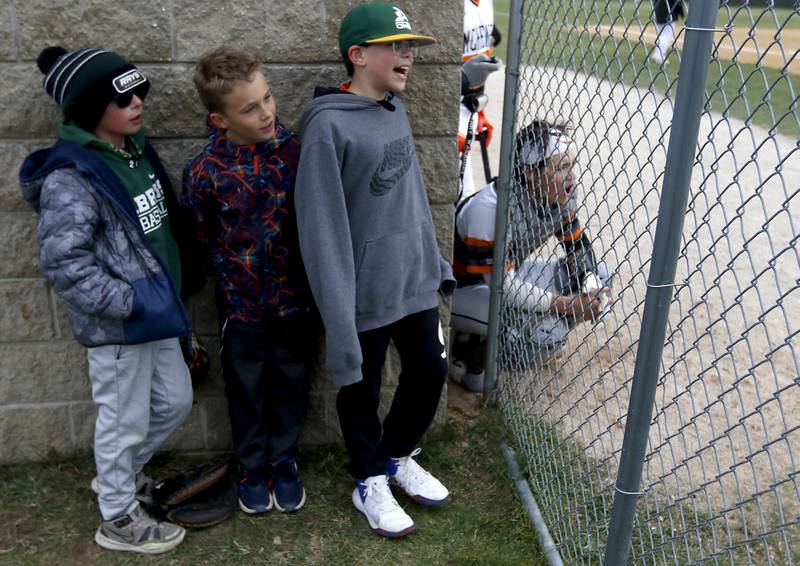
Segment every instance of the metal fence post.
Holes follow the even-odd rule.
[[[499,175],[496,184],[498,202],[496,212],[495,243],[493,258],[492,280],[490,291],[489,325],[487,346],[484,402],[489,403],[497,384],[497,357],[500,325],[499,323],[502,295],[508,226],[508,211],[511,191],[514,139],[516,128],[516,108],[519,83],[523,14],[522,10],[524,0],[511,0],[509,10],[509,26],[505,86],[501,132],[501,145],[499,163]]]
[[[628,561],[637,501],[641,494],[641,479],[664,344],[688,198],[709,64],[709,59],[719,2],[714,0],[692,2],[684,29],[685,37],[666,163],[651,264],[624,436],[604,562],[605,566],[619,566]]]

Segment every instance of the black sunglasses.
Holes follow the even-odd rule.
[[[144,101],[150,89],[150,84],[149,81],[143,83],[132,89],[123,93],[116,94],[112,97],[112,101],[120,108],[123,109],[129,107],[132,102],[133,96],[136,95],[140,100]]]

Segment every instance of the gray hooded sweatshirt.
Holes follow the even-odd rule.
[[[391,95],[382,101],[332,90],[307,104],[301,123],[301,153],[295,192],[300,247],[311,289],[324,324],[326,340],[326,359],[334,384],[341,386],[361,381],[362,356],[357,333],[386,326],[411,314],[437,307],[439,290],[450,295],[455,285],[450,266],[441,257],[405,107]]]

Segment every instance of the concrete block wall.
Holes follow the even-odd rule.
[[[355,2],[344,0],[133,0],[123,4],[95,0],[7,0],[0,4],[0,155],[0,311],[0,463],[28,461],[81,452],[91,448],[95,414],[89,388],[85,350],[73,340],[62,305],[38,270],[35,215],[20,198],[16,174],[27,153],[51,145],[60,114],[54,102],[44,93],[35,60],[42,47],[59,44],[70,50],[86,46],[103,47],[118,51],[139,66],[154,83],[145,108],[145,125],[177,187],[182,164],[204,144],[204,113],[190,81],[193,63],[203,51],[225,44],[258,49],[264,55],[267,77],[277,98],[281,121],[295,129],[302,109],[317,84],[336,85],[346,79],[337,51],[338,22]],[[416,62],[404,100],[407,104],[441,246],[446,258],[451,257],[453,208],[457,179],[455,133],[457,128],[462,9],[461,3],[399,0],[419,32],[436,36],[440,44],[425,50]],[[189,304],[195,326],[213,356],[211,379],[195,392],[196,403],[188,420],[170,442],[170,448],[189,451],[225,449],[230,446],[228,418],[219,364],[216,316],[208,284],[206,293]],[[336,442],[340,438],[335,409],[335,393],[319,360],[313,374],[312,407],[303,442],[309,444]],[[389,400],[398,370],[397,359],[389,357],[385,398]],[[444,419],[444,398],[436,421]],[[447,307],[441,309],[446,329]]]

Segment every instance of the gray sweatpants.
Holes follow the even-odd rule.
[[[108,345],[88,349],[89,372],[93,399],[98,411],[95,429],[94,450],[100,494],[97,500],[104,520],[109,520],[123,513],[135,501],[135,476],[176,429],[188,414],[192,404],[191,378],[181,352],[178,337],[135,345]]]
[[[457,331],[486,337],[488,332],[488,321],[490,294],[490,287],[485,284],[477,284],[456,289],[453,296],[451,318],[451,326]],[[569,330],[564,318],[547,312],[543,313],[529,312],[523,317],[525,326],[529,327],[529,334],[545,344],[559,344],[564,341]],[[561,294],[565,292],[557,283],[555,274],[559,263],[536,259],[525,261],[517,276],[538,287],[556,294]]]
[[[527,366],[544,359],[559,349],[566,340],[570,329],[570,324],[566,317],[546,312],[542,313],[511,308],[507,310],[508,322],[502,341],[507,351],[507,357],[512,358]],[[490,294],[490,287],[484,283],[455,289],[453,297],[451,315],[451,325],[456,331],[469,334],[476,334],[485,339],[488,333],[488,321]],[[565,294],[557,275],[559,262],[540,259],[528,259],[523,264],[516,275],[537,287],[556,294]]]

